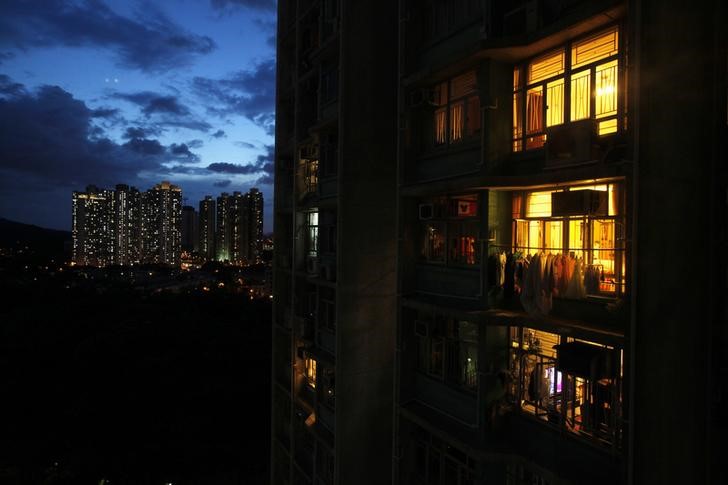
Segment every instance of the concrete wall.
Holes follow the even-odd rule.
[[[725,60],[715,56],[714,39],[719,24],[715,22],[719,2],[710,1],[690,4],[677,0],[647,0],[632,2],[629,21],[634,28],[630,41],[630,121],[636,131],[634,215],[634,294],[632,374],[632,483],[717,483],[709,477],[709,420],[710,330],[716,315],[711,305],[712,273],[718,269],[711,261],[711,231],[719,221],[711,217],[714,189],[715,146],[726,141],[715,138],[720,124],[726,121],[716,114],[726,87],[714,84],[716,68],[725,71]],[[725,16],[719,27],[724,29]]]
[[[396,228],[395,224],[396,188],[396,165],[397,13],[388,0],[378,0],[367,2],[342,2],[340,77],[340,148],[338,224],[338,259],[336,396],[336,465],[337,483],[348,484],[388,483],[391,479],[392,401],[396,311]]]

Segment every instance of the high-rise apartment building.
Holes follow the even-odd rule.
[[[221,261],[229,261],[240,264],[249,264],[260,262],[260,256],[262,251],[263,197],[261,192],[256,188],[252,188],[248,193],[242,193],[236,190],[233,194],[223,193],[217,199],[216,237],[217,241],[217,259]]]
[[[142,229],[143,233],[143,250],[144,262],[150,263],[175,265],[179,264],[181,251],[181,231],[182,203],[181,188],[166,181],[164,181],[143,193]]]
[[[208,261],[215,260],[215,243],[216,213],[215,200],[210,196],[205,196],[205,198],[199,202],[199,251],[202,258]]]
[[[248,237],[247,260],[253,263],[257,263],[261,262],[263,247],[263,229],[264,199],[263,194],[256,188],[251,188],[246,195],[248,198]]]
[[[117,184],[114,191],[107,191],[111,196],[111,214],[110,233],[112,240],[112,255],[111,260],[113,264],[126,265],[137,263],[141,261],[142,247],[142,200],[140,192],[136,188],[123,184]]]
[[[183,206],[182,211],[181,238],[181,246],[182,250],[190,253],[198,251],[199,237],[199,227],[198,214],[194,207],[190,206]]]
[[[363,2],[279,0],[277,81],[275,223],[273,359],[272,484],[379,484],[391,482],[391,477],[396,308],[396,30],[398,20],[393,2],[378,0]]]
[[[324,1],[279,1],[274,274],[272,483],[533,484],[725,483],[728,479],[717,454],[727,426],[719,411],[725,407],[727,334],[726,261],[728,122],[725,2],[714,0],[689,5],[678,1],[605,0],[535,1],[403,0],[362,5]],[[390,416],[378,411],[391,399]],[[389,431],[391,443],[378,440]]]
[[[142,194],[136,188],[123,184],[117,185],[114,190],[100,189],[95,186],[88,186],[86,192],[73,192],[72,224],[73,261],[80,265],[106,266],[110,264],[129,265],[144,262],[166,264],[178,264],[181,248],[181,190],[168,182],[163,182]]]
[[[221,261],[229,261],[231,257],[231,250],[232,230],[230,212],[230,203],[231,201],[230,194],[223,192],[217,199],[216,228],[215,232],[216,246],[216,260]]]
[[[78,265],[104,266],[111,263],[113,243],[111,236],[112,218],[112,203],[108,191],[100,190],[95,186],[89,185],[85,192],[74,191],[72,195],[72,261]]]

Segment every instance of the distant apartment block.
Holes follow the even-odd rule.
[[[200,255],[204,260],[209,261],[215,260],[216,253],[215,250],[216,218],[216,209],[215,200],[209,195],[199,202],[199,211],[198,215],[199,221],[198,225],[199,239],[198,249]]]
[[[243,193],[236,191],[231,194],[223,192],[217,199],[216,209],[215,230],[216,259],[220,261],[228,261],[238,264],[252,264],[260,262],[262,253],[263,231],[263,207],[264,201],[262,193],[256,188],[252,188],[249,192]],[[207,198],[201,204],[206,203],[206,210],[210,211]]]
[[[181,244],[181,190],[168,182],[163,182],[143,194],[135,188],[120,184],[113,190],[88,186],[86,192],[72,192],[72,229],[73,263],[80,265],[106,266],[112,264],[126,265],[146,262],[175,265],[179,263]]]

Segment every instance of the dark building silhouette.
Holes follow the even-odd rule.
[[[236,191],[232,194],[222,193],[217,199],[216,239],[217,243],[217,260],[233,262],[239,264],[249,264],[260,262],[262,250],[263,198],[262,193],[256,188],[252,188],[249,192],[243,193]]]
[[[349,2],[278,2],[278,29],[271,483],[557,484],[726,483],[718,452],[725,431],[726,347],[726,233],[727,57],[724,2],[579,0],[561,1],[449,1]]]
[[[230,195],[224,191],[217,199],[216,210],[216,228],[215,233],[216,255],[216,260],[221,261],[230,261],[231,255],[232,227],[230,213]]]
[[[194,207],[190,206],[183,206],[182,210],[181,243],[181,247],[183,251],[192,252],[198,252],[199,236],[199,225],[198,214]]]
[[[364,2],[304,2],[279,1],[274,242],[273,414],[272,483],[378,484],[391,482],[396,302],[396,71],[396,3],[379,0]]]
[[[215,260],[215,243],[216,213],[215,200],[210,196],[205,196],[205,198],[199,202],[199,250],[200,254],[205,260],[210,261]]]

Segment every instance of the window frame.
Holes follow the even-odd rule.
[[[545,330],[519,325],[511,325],[508,329],[508,366],[510,381],[507,387],[507,397],[516,412],[522,415],[531,416],[541,422],[567,431],[569,435],[578,437],[616,450],[622,447],[624,399],[623,381],[624,365],[624,347],[615,345],[595,342],[569,336],[566,332],[557,329]],[[558,370],[559,350],[553,350],[553,356],[544,355],[540,346],[533,347],[532,341],[525,338],[527,331],[545,333],[555,337],[559,345],[574,342],[580,342],[601,348],[616,360],[618,356],[619,370],[614,377],[590,383],[590,379],[563,371]],[[551,407],[539,406],[539,402],[532,402],[527,399],[529,385],[527,385],[525,360],[535,355],[537,362],[534,369],[544,364],[544,358],[553,368],[556,379],[553,393],[548,395],[543,399],[553,401]],[[606,430],[601,430],[593,426],[597,415],[591,415],[588,419],[593,421],[585,426],[584,419],[585,414],[576,415],[576,408],[591,403],[591,408],[596,409],[594,402],[596,395],[594,391],[601,381],[610,381],[606,387],[610,391],[609,414],[610,422]],[[579,380],[588,391],[586,395],[577,393],[576,388]]]
[[[482,108],[477,83],[477,72],[473,70],[467,70],[455,76],[450,77],[434,85],[431,89],[433,102],[432,129],[428,139],[434,150],[443,150],[453,146],[461,146],[478,139],[482,130]],[[471,88],[453,98],[453,84],[456,80],[472,74],[473,80]],[[453,111],[458,106],[462,106],[462,125],[460,129],[461,133],[459,137],[455,136],[453,121]],[[471,103],[477,104],[476,116],[471,118]],[[442,126],[437,122],[441,113],[443,120]],[[442,129],[442,138],[438,135]],[[445,100],[441,101],[444,96]]]
[[[433,197],[420,201],[420,205],[433,204],[433,216],[427,219],[421,219],[418,229],[418,236],[420,243],[419,260],[423,263],[450,267],[467,268],[477,268],[481,262],[482,252],[480,232],[481,228],[481,193],[473,193]],[[467,201],[475,204],[475,214],[459,216],[453,207],[459,201]],[[432,257],[432,247],[431,228],[438,228],[442,238],[442,245],[438,257]],[[468,247],[466,251],[462,251],[462,247]]]
[[[544,51],[515,65],[513,69],[512,102],[512,122],[511,153],[522,153],[545,147],[547,140],[547,132],[549,128],[586,120],[594,124],[594,133],[601,138],[620,134],[626,130],[626,82],[623,26],[617,22],[599,28],[577,37],[555,48]],[[592,37],[608,34],[613,29],[617,34],[617,52],[594,61],[584,63],[576,67],[572,67],[572,53],[574,46]],[[614,83],[616,88],[615,113],[602,116],[597,115],[597,68],[616,61],[616,79]],[[531,83],[528,82],[528,71],[533,62],[558,51],[562,52],[564,57],[563,72]],[[572,89],[574,82],[574,77],[589,70],[589,102],[588,106],[589,116],[574,118],[572,112]],[[549,103],[548,86],[563,79],[561,122],[547,126]],[[542,94],[541,109],[541,128],[536,131],[528,132],[528,92],[536,89],[541,89]],[[599,133],[603,123],[615,124],[614,131]]]
[[[417,371],[457,389],[473,394],[477,393],[479,364],[478,355],[480,328],[477,322],[441,315],[418,315],[418,322],[427,325],[428,331],[427,336],[415,335],[417,346],[416,366]],[[469,347],[475,350],[473,368],[469,370],[462,368],[461,362],[464,355],[470,355],[465,349]],[[475,336],[464,334],[461,328],[462,324],[472,326],[476,330]],[[435,351],[435,346],[439,346],[439,351]]]

